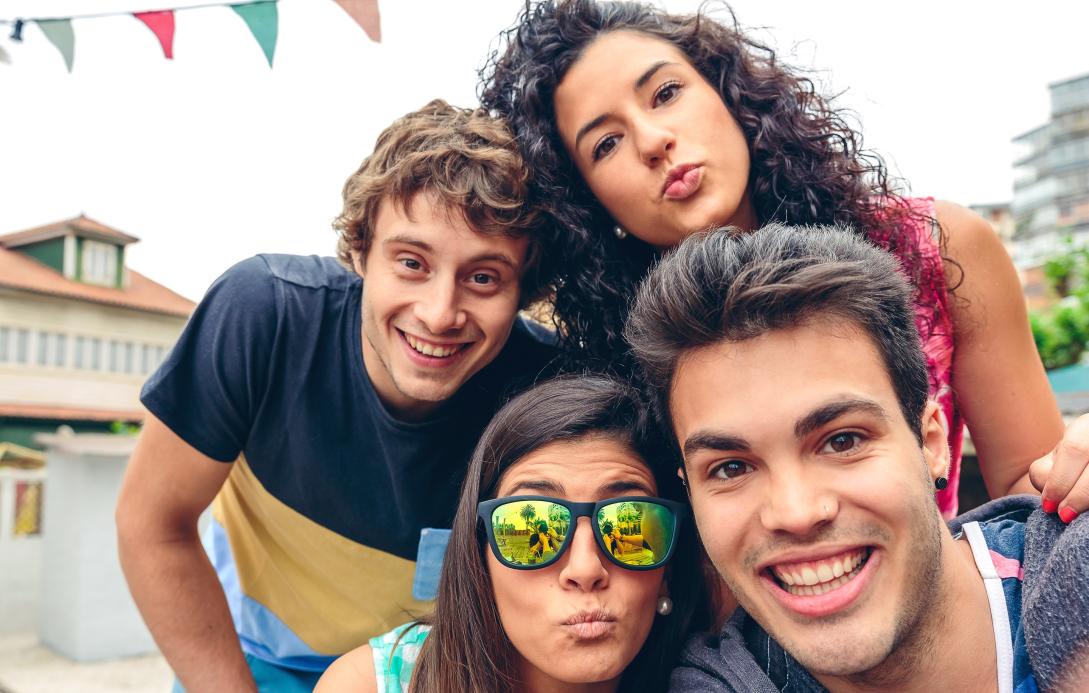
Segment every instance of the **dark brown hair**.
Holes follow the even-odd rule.
[[[512,136],[504,123],[481,110],[460,109],[435,99],[422,108],[398,119],[379,135],[374,150],[346,182],[343,191],[344,208],[333,224],[339,235],[336,256],[350,268],[354,257],[365,257],[373,237],[375,221],[383,201],[397,203],[405,212],[417,193],[432,192],[448,214],[460,214],[471,227],[480,233],[530,238],[530,248],[522,283],[522,305],[530,303],[546,291],[552,275],[551,253],[544,253],[541,218],[528,203],[528,172]]]
[[[500,410],[484,432],[470,462],[448,544],[434,614],[423,621],[432,625],[419,656],[410,689],[417,692],[452,691],[467,693],[503,693],[523,690],[517,678],[516,653],[502,626],[486,566],[487,539],[476,515],[479,501],[494,498],[502,472],[531,452],[553,442],[604,436],[619,442],[645,460],[655,476],[662,497],[682,498],[670,449],[658,435],[659,427],[650,419],[648,403],[629,384],[596,374],[555,378],[521,394]],[[670,616],[657,616],[645,644],[623,675],[621,691],[662,691],[667,687],[668,675],[691,628],[706,626],[710,613],[700,566],[697,541],[692,523],[684,523],[667,575],[675,608]]]
[[[863,148],[861,136],[842,109],[835,108],[800,71],[779,61],[774,51],[744,33],[726,4],[720,21],[708,15],[706,6],[694,15],[674,15],[645,3],[584,0],[547,0],[527,3],[516,25],[502,36],[506,47],[492,55],[481,74],[481,103],[506,120],[516,135],[532,174],[531,191],[535,203],[549,216],[563,238],[558,247],[563,275],[555,295],[555,316],[568,360],[625,373],[631,365],[623,346],[623,324],[638,285],[659,254],[653,247],[635,238],[620,240],[610,231],[615,222],[585,184],[561,141],[555,117],[554,93],[567,72],[596,38],[618,29],[639,32],[675,45],[718,93],[744,133],[751,155],[749,191],[759,226],[770,222],[843,225],[897,254],[916,287],[942,280],[922,258],[912,226],[925,219],[899,196],[880,156]]]
[[[686,352],[720,342],[743,342],[777,329],[787,328],[813,321],[858,328],[870,338],[882,357],[906,422],[921,442],[922,415],[928,398],[928,372],[914,320],[910,287],[893,257],[846,230],[828,227],[791,227],[774,223],[752,233],[738,234],[729,228],[689,237],[651,272],[639,291],[625,334],[668,421],[671,390],[679,361]]]

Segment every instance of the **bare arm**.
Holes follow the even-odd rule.
[[[201,545],[196,525],[200,514],[207,507],[229,474],[233,465],[213,460],[194,449],[149,413],[125,476],[117,507],[116,518],[121,565],[135,601],[155,640],[188,693],[208,691],[257,691],[239,644],[222,587]]]
[[[953,385],[979,457],[982,475],[991,497],[1035,491],[1028,478],[1029,465],[1052,450],[1063,435],[1063,423],[1032,338],[1020,284],[1010,258],[987,222],[968,210],[945,201],[935,204],[938,218],[947,236],[947,255],[961,266],[946,269],[950,283],[961,281],[950,300],[956,343],[953,368]]]
[[[335,693],[339,691],[350,691],[354,693],[377,693],[377,682],[372,649],[369,645],[363,645],[338,658],[325,672],[314,689],[314,693]]]

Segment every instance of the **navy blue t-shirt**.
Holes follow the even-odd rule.
[[[412,572],[423,528],[449,528],[469,456],[487,421],[509,396],[546,375],[556,354],[548,331],[519,318],[504,349],[429,420],[414,423],[397,420],[381,404],[364,368],[361,341],[362,280],[330,258],[262,255],[238,263],[212,285],[168,357],[143,387],[142,403],[180,437],[208,457],[236,465],[215,504],[209,551],[222,580],[246,651],[264,659],[304,668],[321,668],[329,658],[395,626],[421,607],[411,599]]]

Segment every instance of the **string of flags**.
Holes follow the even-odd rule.
[[[143,23],[156,37],[166,59],[173,60],[173,46],[175,31],[175,12],[210,7],[228,7],[241,18],[260,47],[271,69],[278,36],[278,0],[248,0],[243,2],[219,3],[128,13],[119,12],[90,14],[67,17],[33,18],[21,18],[0,21],[12,25],[11,41],[22,42],[25,25],[32,23],[38,27],[49,42],[61,53],[68,71],[72,71],[75,55],[75,36],[71,20],[128,14]],[[377,0],[334,0],[363,30],[372,41],[381,42],[380,19]],[[0,61],[9,62],[8,56],[0,52]]]

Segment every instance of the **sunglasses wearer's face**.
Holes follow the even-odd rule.
[[[667,499],[643,496],[626,496],[594,502],[575,502],[548,496],[525,495],[501,498],[480,502],[477,515],[483,522],[493,553],[498,561],[507,567],[526,570],[546,567],[559,559],[570,544],[569,540],[579,517],[588,517],[595,541],[608,560],[621,567],[634,570],[651,570],[663,566],[673,554],[678,526],[685,506]]]
[[[501,624],[518,656],[518,670],[528,688],[566,690],[580,684],[616,682],[643,646],[656,618],[657,601],[670,594],[661,563],[668,560],[677,526],[674,515],[658,509],[656,481],[647,463],[627,446],[606,436],[590,435],[579,439],[554,442],[532,451],[510,466],[499,479],[495,501],[486,501],[478,527],[490,538],[485,562]]]

